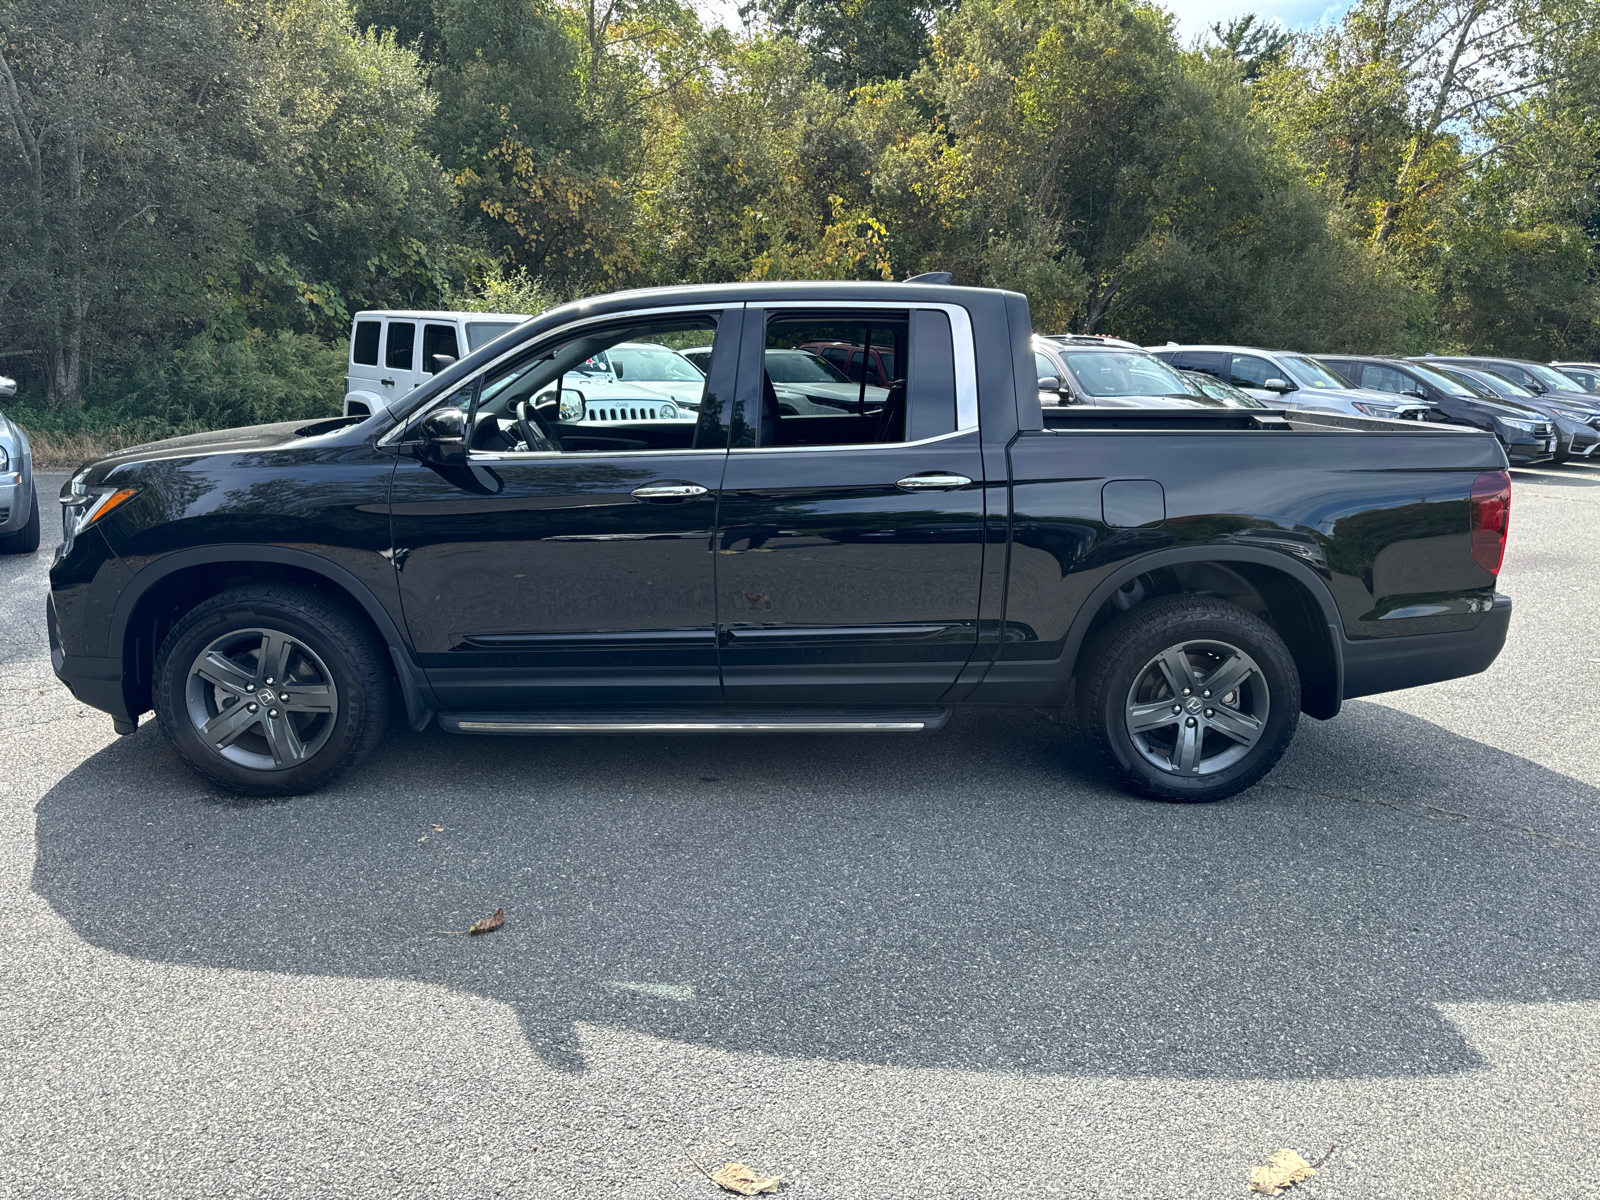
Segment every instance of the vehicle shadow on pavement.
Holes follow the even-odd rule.
[[[327,793],[271,803],[239,802],[204,788],[149,725],[88,759],[39,801],[34,889],[90,944],[156,962],[255,971],[418,980],[508,1003],[544,1061],[564,1071],[584,1068],[577,1025],[612,1026],[732,1051],[986,1071],[1189,1077],[1331,1077],[1447,1074],[1481,1062],[1435,1005],[1471,1001],[1591,1000],[1600,995],[1600,938],[1592,898],[1600,875],[1600,791],[1375,703],[1356,703],[1327,725],[1305,720],[1293,751],[1266,785],[1217,806],[1172,806],[1136,801],[1112,789],[1057,726],[1028,713],[962,713],[937,737],[502,739],[392,733],[368,765]],[[478,939],[429,931],[459,929],[503,906],[505,927]]]

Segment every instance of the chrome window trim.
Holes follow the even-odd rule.
[[[379,446],[396,444],[401,433],[445,398],[516,357],[548,339],[554,339],[587,325],[604,324],[633,317],[687,313],[716,313],[720,319],[726,319],[726,314],[742,312],[747,306],[743,301],[735,304],[703,304],[639,309],[584,316],[548,330],[513,347],[462,380],[423,400],[396,418],[396,427],[376,441]],[[573,454],[543,452],[546,456],[577,457]],[[614,453],[643,453],[647,452],[623,451]],[[662,451],[666,453],[680,453],[684,451]]]
[[[950,319],[955,370],[957,434],[979,428],[979,411],[976,378],[975,340],[969,315],[964,307],[957,304],[908,301],[872,301],[856,302],[836,300],[808,301],[753,301],[745,307],[756,307],[770,314],[796,310],[832,309],[847,311],[864,310],[941,311]],[[798,447],[753,447],[748,449],[802,449]],[[912,445],[922,443],[870,443],[868,445]],[[818,449],[841,449],[837,446]]]
[[[470,451],[469,461],[475,463],[502,462],[517,462],[529,460],[560,460],[565,461],[593,458],[614,458],[621,454],[649,456],[724,456],[729,452],[726,447],[718,448],[693,448],[642,450],[594,451]]]
[[[915,441],[891,443],[857,443],[834,445],[733,447],[727,452],[733,454],[751,454],[777,451],[807,453],[853,450],[878,450],[925,446],[975,433],[976,429],[958,429],[947,433]]]

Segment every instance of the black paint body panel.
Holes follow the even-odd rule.
[[[287,574],[348,598],[389,647],[413,724],[431,713],[638,705],[1060,704],[1069,693],[1075,660],[1114,600],[1142,578],[1241,579],[1267,599],[1296,596],[1315,643],[1301,673],[1321,675],[1320,716],[1335,712],[1341,697],[1483,669],[1503,642],[1507,610],[1471,557],[1466,494],[1477,474],[1506,467],[1499,444],[1480,433],[1356,419],[1143,411],[1099,423],[1092,412],[1046,427],[1035,389],[1026,301],[1011,293],[906,284],[772,284],[673,289],[596,298],[546,313],[452,366],[389,410],[358,421],[266,426],[139,446],[85,467],[81,485],[140,487],[140,494],[65,546],[51,572],[53,661],[78,696],[125,721],[148,707],[149,668],[170,613],[230,582]],[[728,447],[633,455],[503,456],[445,468],[394,442],[415,415],[501,356],[589,316],[690,305],[725,309],[737,358],[718,357],[706,420]],[[757,449],[759,311],[788,301],[961,305],[972,323],[978,429],[911,445]],[[660,503],[632,496],[636,487],[665,480],[704,487],[697,497]],[[972,483],[935,491],[899,488],[898,480],[925,471],[964,476]]]

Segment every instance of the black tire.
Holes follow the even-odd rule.
[[[302,794],[326,785],[371,753],[390,721],[392,690],[389,659],[365,621],[343,605],[306,587],[270,583],[226,591],[201,603],[178,622],[163,643],[155,665],[155,709],[162,732],[199,774],[226,790],[260,796]],[[215,744],[202,733],[199,721],[208,714],[229,744]],[[290,673],[286,681],[267,674],[269,646]],[[280,714],[271,692],[286,686],[294,693]],[[235,715],[239,733],[224,728],[220,718]],[[208,675],[197,672],[203,655]],[[270,677],[273,688],[258,692]]]
[[[1087,654],[1076,695],[1080,726],[1124,788],[1147,798],[1176,802],[1211,802],[1233,795],[1261,780],[1281,758],[1297,727],[1301,698],[1298,670],[1289,649],[1267,623],[1235,604],[1205,595],[1161,597],[1118,616],[1100,633]],[[1237,674],[1239,682],[1215,697],[1204,684],[1215,681],[1225,687]],[[1186,681],[1193,693],[1173,688],[1174,676]]]
[[[40,516],[36,488],[32,496],[30,514],[27,522],[20,530],[0,538],[0,554],[20,553],[25,554],[37,552],[40,542]]]

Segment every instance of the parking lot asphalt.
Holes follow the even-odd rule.
[[[1331,1160],[1296,1194],[1319,1198],[1600,1196],[1592,1149],[1600,1135],[1600,543],[1600,466],[1517,471],[1503,590],[1517,602],[1506,652],[1485,675],[1351,704],[1332,722],[1303,721],[1290,755],[1264,783],[1229,802],[1192,808],[1136,801],[1115,790],[1057,725],[1029,712],[962,713],[934,737],[471,739],[393,731],[368,765],[321,795],[251,803],[210,790],[184,767],[150,722],[123,739],[50,675],[42,609],[54,524],[38,556],[0,559],[0,1197],[707,1197],[721,1194],[696,1170],[736,1159],[785,1178],[782,1194],[808,1198],[1045,1196],[1192,1200],[1243,1195],[1251,1167],[1282,1146]],[[480,939],[448,934],[500,907],[505,927]]]

